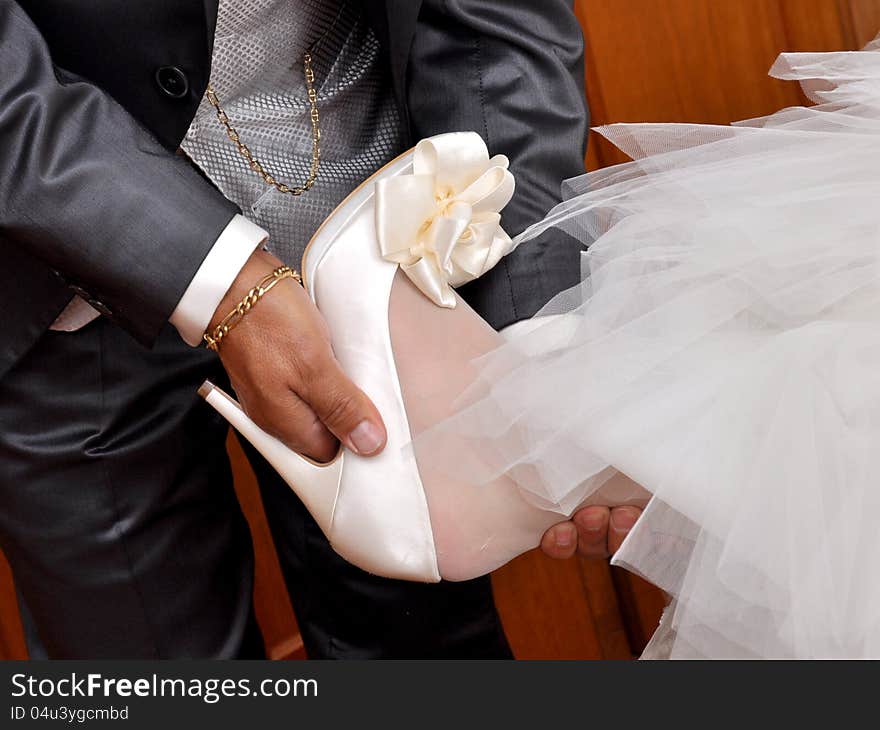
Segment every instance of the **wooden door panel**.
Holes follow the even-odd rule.
[[[607,563],[578,560],[554,561],[533,550],[495,572],[493,580],[497,605],[514,654],[519,659],[631,659],[632,655]]]
[[[9,565],[2,552],[0,552],[0,660],[27,659],[27,653],[11,571]]]
[[[227,444],[235,478],[235,488],[251,530],[255,553],[255,573],[254,596],[256,615],[265,641],[267,654],[270,659],[306,659],[303,644],[283,578],[255,476],[237,439],[230,433]]]
[[[861,48],[873,39],[880,30],[880,3],[876,0],[850,0],[846,2],[840,0],[840,13],[846,27],[851,35],[847,37],[846,48],[852,49]],[[795,0],[788,0],[793,4]]]
[[[587,44],[588,90],[594,126],[613,122],[672,121],[721,124],[761,115],[802,101],[795,85],[766,77],[774,58],[786,47],[784,20],[779,4],[765,0],[739,0],[735,2],[711,0],[577,0],[577,11],[583,25]],[[602,139],[595,139],[599,164],[604,165],[625,161],[626,157]]]

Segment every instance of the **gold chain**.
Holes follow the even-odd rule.
[[[222,107],[219,99],[212,85],[207,86],[206,97],[215,109],[219,121],[225,128],[227,136],[236,145],[239,152],[247,161],[251,169],[262,177],[264,181],[282,193],[299,196],[311,189],[317,178],[320,165],[321,149],[320,145],[321,133],[316,91],[314,86],[315,76],[313,71],[311,54],[307,51],[303,57],[303,64],[310,111],[312,130],[312,157],[309,175],[304,184],[300,186],[291,186],[276,179],[254,155],[248,146],[242,142],[239,134]]]
[[[219,351],[220,343],[262,297],[281,281],[288,278],[294,279],[302,285],[302,280],[299,273],[287,266],[277,268],[261,280],[256,286],[252,288],[242,300],[213,330],[210,334],[206,333],[202,336],[208,348],[215,351]]]

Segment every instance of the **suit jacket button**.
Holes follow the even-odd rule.
[[[187,76],[180,68],[173,66],[162,66],[155,73],[155,79],[157,84],[162,92],[169,97],[175,99],[183,99],[188,95],[189,89],[189,82]]]

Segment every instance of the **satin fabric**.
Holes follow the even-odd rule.
[[[490,159],[484,140],[474,132],[446,134],[420,141],[414,150],[412,171],[406,174],[383,178],[375,184],[376,201],[375,228],[380,252],[385,260],[397,264],[426,297],[439,306],[453,308],[456,302],[453,288],[475,280],[490,270],[515,247],[501,226],[501,211],[510,201],[515,191],[515,181],[508,169],[510,161],[501,154]]]

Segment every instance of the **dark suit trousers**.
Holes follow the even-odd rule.
[[[225,446],[227,424],[195,394],[205,377],[222,384],[226,378],[213,353],[187,347],[168,326],[152,351],[144,349],[116,326],[100,319],[76,333],[47,333],[0,383],[0,539],[46,654],[59,658],[256,658],[264,653],[252,606],[253,552],[249,532],[235,497]],[[288,585],[291,590],[307,651],[313,658],[430,657],[509,657],[487,579],[464,584],[419,585],[375,578],[347,564],[335,555],[297,498],[262,460],[251,453]]]

